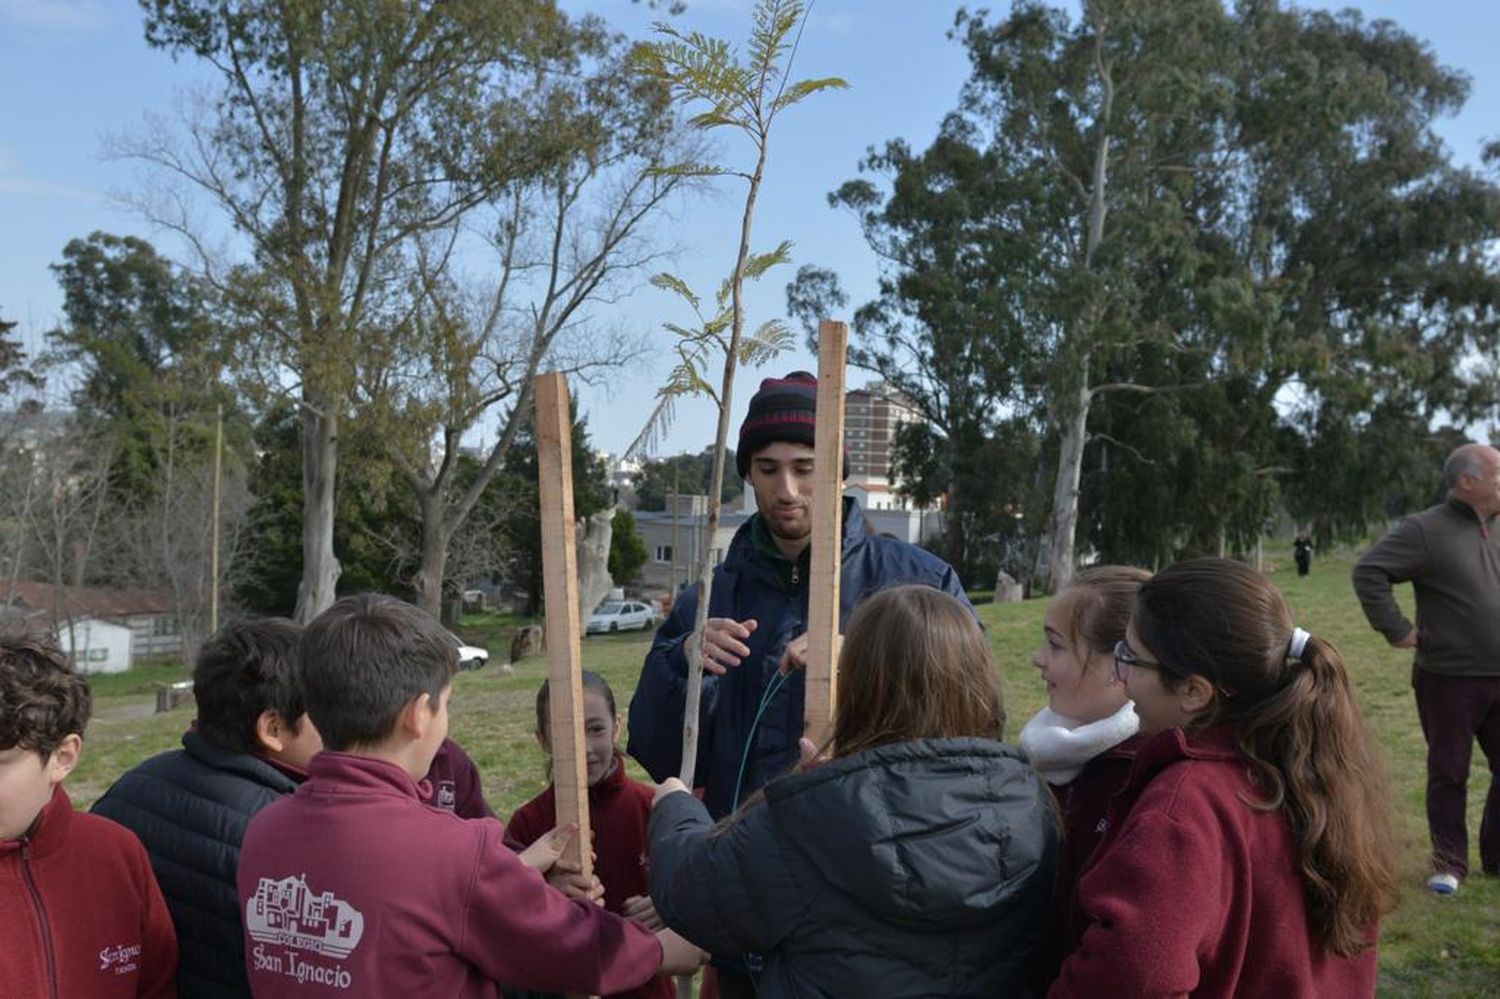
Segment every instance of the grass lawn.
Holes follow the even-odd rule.
[[[1299,579],[1288,564],[1272,578],[1284,589],[1300,625],[1340,646],[1350,663],[1362,705],[1385,750],[1396,826],[1402,850],[1404,895],[1400,909],[1383,925],[1380,995],[1394,997],[1500,995],[1500,879],[1472,875],[1458,895],[1440,900],[1425,893],[1427,842],[1423,805],[1425,750],[1410,689],[1410,654],[1391,649],[1366,625],[1349,584],[1349,558],[1315,561],[1311,577]],[[511,677],[494,668],[459,675],[454,696],[452,734],[479,764],[489,801],[502,818],[546,785],[545,760],[534,738],[534,697],[547,669],[543,657],[518,662]],[[84,760],[68,784],[75,801],[85,808],[125,769],[149,755],[175,745],[191,714],[188,709],[152,716],[155,684],[181,678],[181,667],[153,666],[95,681],[96,706]],[[979,604],[1002,674],[1012,734],[1044,702],[1044,692],[1028,659],[1039,639],[1044,601],[1019,604]],[[583,642],[584,665],[604,675],[613,687],[623,714],[650,639],[649,632],[591,637]],[[504,659],[517,618],[485,615],[466,618],[458,631],[463,638],[486,645],[498,661]],[[1481,756],[1470,788],[1471,839],[1477,838],[1478,814],[1487,780]]]

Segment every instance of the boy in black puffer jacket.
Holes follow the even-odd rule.
[[[178,992],[184,999],[250,995],[245,968],[242,922],[236,890],[236,871],[244,832],[252,816],[302,783],[310,757],[322,748],[321,738],[305,713],[298,661],[299,626],[285,619],[261,619],[226,625],[202,647],[192,676],[198,711],[197,725],[182,737],[183,748],[155,756],[124,774],[94,806],[93,811],[133,829],[146,848],[178,933],[180,949]]]

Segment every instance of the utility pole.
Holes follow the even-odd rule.
[[[216,406],[216,425],[213,470],[210,569],[210,610],[209,631],[210,635],[217,633],[219,624],[219,562],[221,495],[222,434],[223,429],[222,402]]]

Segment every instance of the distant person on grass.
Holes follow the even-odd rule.
[[[87,682],[73,671],[54,644],[27,637],[0,637],[0,995],[7,997],[65,997],[69,999],[171,999],[179,960],[172,922],[145,851],[134,834],[115,823],[87,813],[76,813],[62,784],[79,760],[92,700]]]
[[[1433,853],[1428,888],[1439,895],[1455,893],[1469,871],[1466,815],[1468,782],[1473,745],[1476,738],[1489,763],[1491,778],[1480,828],[1480,861],[1485,874],[1500,875],[1500,539],[1494,521],[1500,510],[1500,450],[1472,442],[1454,450],[1443,465],[1447,500],[1404,519],[1359,560],[1353,572],[1353,584],[1370,624],[1395,647],[1415,650],[1412,679],[1420,722],[1428,746],[1426,808]],[[1417,620],[1414,625],[1402,612],[1392,594],[1393,584],[1410,581],[1415,593]]]
[[[1299,532],[1294,541],[1294,557],[1299,577],[1305,577],[1309,575],[1313,548],[1312,540],[1306,532]]]

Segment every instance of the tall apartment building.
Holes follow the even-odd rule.
[[[903,423],[919,421],[921,417],[907,399],[884,382],[872,382],[862,388],[847,391],[845,402],[845,441],[849,464],[846,487],[861,491],[860,499],[866,509],[906,509],[908,505],[894,494],[890,467],[897,428]]]

